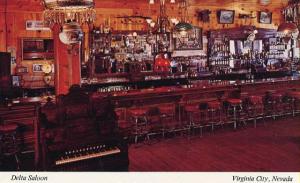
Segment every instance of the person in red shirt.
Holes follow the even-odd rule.
[[[171,66],[170,61],[167,57],[167,55],[162,54],[158,54],[155,59],[154,66],[154,72],[170,72],[170,68]]]

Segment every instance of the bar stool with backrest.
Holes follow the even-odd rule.
[[[147,135],[149,131],[148,126],[147,118],[146,113],[147,115],[147,109],[145,108],[135,108],[131,109],[128,109],[128,112],[130,116],[132,124],[133,124],[133,130],[132,134],[134,135],[135,139],[135,143],[137,143],[139,137],[144,136],[148,138],[148,135]]]
[[[1,124],[0,127],[0,147],[1,159],[4,158],[14,157],[15,161],[16,170],[20,170],[20,162],[19,158],[20,150],[20,143],[18,129],[18,125],[16,124]]]

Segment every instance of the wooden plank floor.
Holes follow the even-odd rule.
[[[291,171],[300,172],[300,117],[289,117],[284,119],[280,119],[275,121],[271,120],[266,121],[266,126],[260,123],[256,129],[250,123],[245,127],[240,127],[237,131],[233,131],[231,128],[217,129],[213,135],[209,132],[205,132],[203,137],[195,136],[189,139],[184,136],[177,137],[150,143],[152,145],[143,144],[135,145],[131,145],[129,150],[130,162],[130,171],[221,171]]]

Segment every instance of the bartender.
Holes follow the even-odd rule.
[[[155,59],[154,66],[154,72],[168,72],[170,71],[171,63],[170,65],[170,60],[168,58],[167,54],[158,54]]]

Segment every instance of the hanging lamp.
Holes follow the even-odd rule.
[[[187,18],[188,16],[187,7],[188,9],[187,4],[187,0],[181,0],[180,4],[179,5],[179,10],[181,13],[181,17],[182,15],[180,22],[175,25],[174,30],[180,34],[182,36],[186,36],[188,32],[192,30],[193,28],[193,27],[189,22],[188,24]]]

